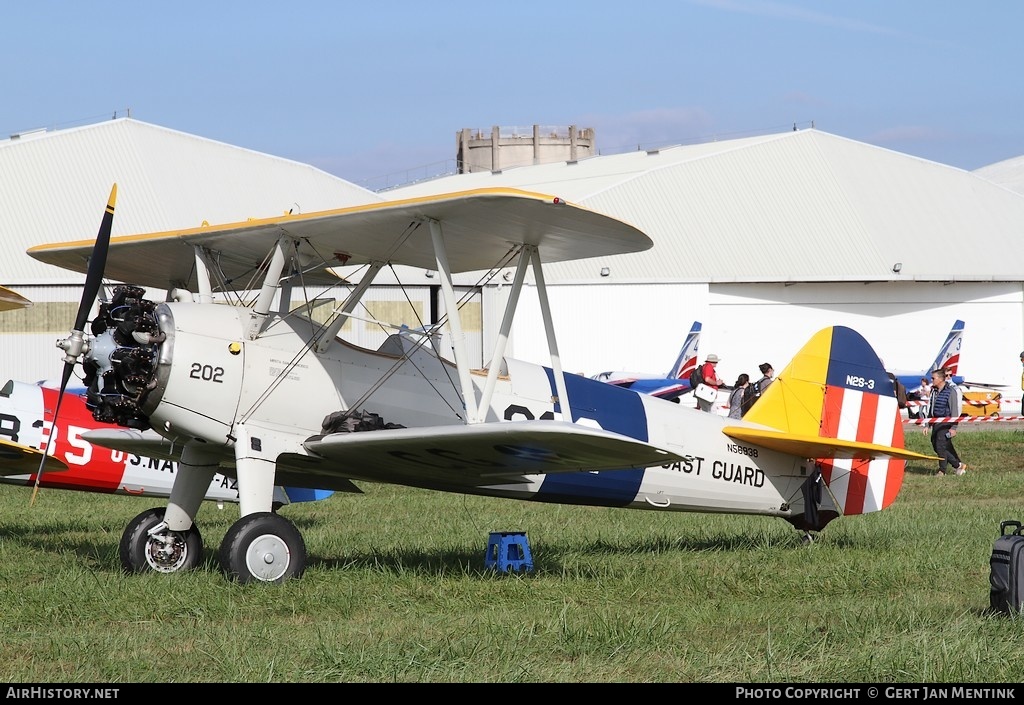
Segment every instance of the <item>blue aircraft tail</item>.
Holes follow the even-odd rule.
[[[965,324],[963,320],[956,320],[933,363],[929,369],[929,373],[934,370],[944,368],[949,372],[956,376],[958,369]]]
[[[893,373],[909,392],[917,392],[921,386],[921,379],[930,377],[931,373],[937,369],[945,369],[953,375],[953,382],[958,385],[966,383],[962,376],[957,374],[958,370],[965,326],[964,320],[956,320],[953,325],[934,360],[928,368],[920,371],[897,371]]]
[[[617,380],[610,380],[610,383],[641,393],[669,400],[676,400],[690,390],[689,375],[697,365],[699,342],[702,325],[699,321],[695,321],[687,335],[676,359],[664,378],[625,378]]]
[[[690,374],[697,364],[699,342],[702,325],[699,321],[695,321],[683,343],[678,356],[667,374],[665,378],[688,380]]]

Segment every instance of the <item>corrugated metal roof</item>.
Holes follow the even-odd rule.
[[[486,186],[514,186],[561,196],[636,225],[654,239],[655,247],[647,252],[552,265],[546,272],[547,282],[599,280],[604,283],[644,281],[747,282],[880,281],[1024,281],[1019,263],[1024,256],[1024,197],[989,182],[972,173],[811,129],[735,140],[592,158],[575,162],[513,168],[503,172],[456,175],[384,192],[388,199]],[[598,276],[602,267],[609,268],[609,277]]]
[[[310,166],[123,117],[78,128],[0,140],[0,201],[6,205],[0,216],[0,237],[9,256],[4,258],[1,281],[6,284],[80,283],[82,276],[40,262],[24,254],[27,248],[37,244],[95,237],[112,183],[118,183],[118,199],[112,235],[125,235],[201,225],[203,221],[217,224],[278,215],[291,209],[308,212],[382,200],[375,193]]]
[[[976,169],[972,173],[1011,190],[1017,193],[1024,194],[1024,156],[1018,156]]]

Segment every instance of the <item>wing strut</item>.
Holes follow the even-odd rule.
[[[535,247],[531,247],[535,281],[544,324],[548,342],[552,370],[558,396],[557,400],[552,400],[560,405],[564,420],[573,422],[564,375],[561,366],[554,330],[539,251]]]
[[[452,337],[452,345],[466,409],[467,423],[474,424],[482,421],[472,384],[464,334],[461,324],[461,317],[453,288],[451,270],[449,265],[440,222],[434,219],[428,219],[430,231],[445,304],[445,308],[448,313],[448,323]]]
[[[276,243],[270,263],[267,269],[262,287],[250,317],[248,336],[250,340],[255,339],[263,330],[273,299],[279,288],[281,279],[285,264],[285,248],[291,246],[291,239],[283,235]]]
[[[209,272],[211,264],[209,260],[209,256],[206,250],[200,246],[194,246],[195,265],[198,287],[199,303],[213,303],[213,292]]]
[[[346,299],[340,311],[332,321],[330,325],[321,335],[314,348],[318,354],[324,353],[338,334],[351,313],[358,304],[365,292],[370,286],[384,265],[383,261],[375,261],[370,266],[367,272],[361,279],[359,283]]]
[[[520,252],[513,283],[509,296],[493,354],[490,360],[486,381],[479,408],[485,409],[489,408],[504,354],[524,280],[526,271],[531,259],[531,255],[535,248],[531,246],[525,246]]]

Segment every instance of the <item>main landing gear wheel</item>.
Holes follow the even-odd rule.
[[[301,577],[306,565],[306,551],[304,541],[300,533],[290,521],[272,512],[260,512],[243,517],[233,524],[226,533],[220,548],[220,563],[227,576],[243,584],[255,581],[281,583],[289,579]]]
[[[163,523],[165,508],[154,508],[141,513],[130,522],[123,533],[119,546],[119,553],[122,566],[127,573],[155,572],[170,573],[194,569],[201,563],[203,549],[201,535],[195,525],[183,532],[169,530],[165,527],[153,534],[149,534],[151,530]]]

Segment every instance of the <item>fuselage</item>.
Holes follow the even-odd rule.
[[[153,428],[178,444],[202,437],[207,448],[217,446],[230,455],[239,421],[279,453],[306,454],[302,443],[312,435],[331,432],[322,424],[339,411],[356,410],[377,414],[384,422],[409,428],[467,424],[467,420],[455,365],[438,357],[428,346],[415,349],[405,356],[365,349],[336,340],[321,354],[308,344],[313,323],[302,316],[273,317],[254,340],[245,335],[249,314],[246,309],[198,304],[162,304],[156,309],[166,340],[160,345],[155,387],[141,404]],[[365,477],[357,466],[340,469],[350,479],[391,482],[441,490],[551,502],[684,511],[717,511],[787,516],[809,469],[793,456],[738,443],[722,433],[724,426],[745,424],[573,374],[566,375],[569,409],[562,407],[551,368],[506,358],[482,418],[483,422],[555,419],[601,428],[676,451],[686,459],[663,466],[609,471],[527,475],[515,483],[443,483],[402,470]],[[470,375],[476,403],[483,399],[487,372],[479,369]],[[438,458],[422,457],[425,470]]]
[[[67,465],[67,470],[60,472],[44,472],[39,482],[40,487],[140,496],[168,497],[178,467],[175,461],[157,457],[148,457],[103,447],[86,441],[81,435],[88,430],[117,427],[95,421],[80,394],[66,393],[60,407],[58,424],[54,426],[53,421],[59,390],[11,380],[7,383],[0,394],[0,433],[6,440],[46,452]],[[207,500],[237,502],[238,494],[235,480],[218,473],[208,489]],[[21,485],[35,485],[36,473],[0,477],[0,482]]]

